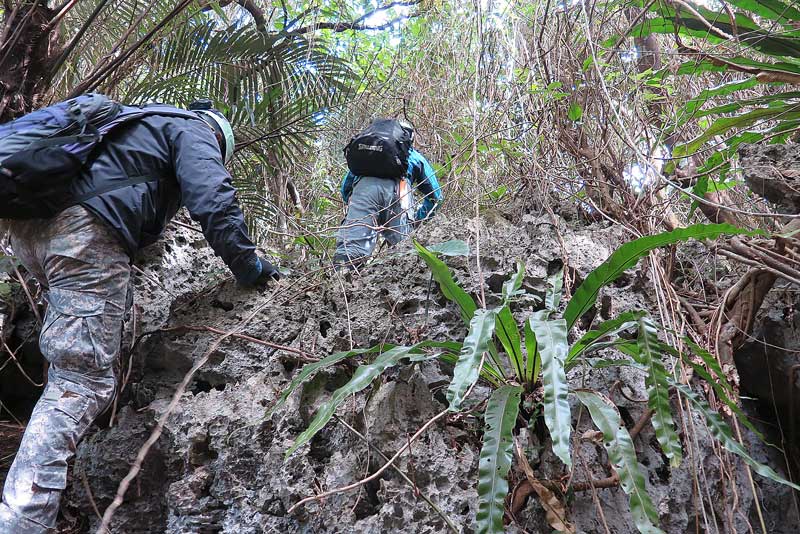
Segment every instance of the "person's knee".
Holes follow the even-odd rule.
[[[66,414],[80,426],[89,425],[102,411],[106,409],[114,396],[116,385],[115,375],[112,369],[91,373],[80,373],[51,366],[48,372],[48,378],[49,384],[42,397],[42,402],[48,403],[58,412]]]

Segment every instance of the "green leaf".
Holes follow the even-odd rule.
[[[522,342],[516,322],[508,306],[503,306],[496,315],[496,320],[495,329],[497,337],[505,350],[517,378],[521,382],[525,382],[524,359],[521,346]]]
[[[656,437],[665,456],[670,459],[670,466],[679,467],[682,460],[682,447],[676,431],[674,422],[671,416],[671,408],[669,398],[668,374],[661,360],[662,351],[654,323],[646,315],[638,318],[638,336],[637,341],[639,349],[638,362],[647,368],[645,380],[648,396],[648,407],[653,411],[652,422]]]
[[[361,354],[378,353],[382,350],[387,350],[395,348],[393,345],[379,345],[366,349],[358,349],[334,353],[316,362],[305,365],[297,376],[291,381],[289,385],[283,392],[269,414],[270,415],[281,406],[296,389],[301,384],[312,378],[317,372],[330,367],[348,358]]]
[[[529,384],[535,383],[539,379],[541,362],[539,356],[535,334],[531,328],[529,321],[525,321],[525,325],[524,329],[525,333],[526,361],[525,382]]]
[[[502,374],[489,362],[484,362],[484,364],[480,371],[480,377],[486,380],[495,387],[499,387],[505,384],[506,381]],[[458,350],[454,352],[445,352],[439,355],[439,359],[448,364],[454,367],[458,361],[458,359],[462,345],[461,343],[453,343],[458,345]]]
[[[746,67],[754,67],[761,70],[779,73],[800,74],[800,66],[783,61],[769,62],[764,62],[741,56],[726,58],[726,62],[735,66]],[[716,65],[709,59],[687,62],[683,64],[677,69],[676,74],[681,75],[694,75],[706,72],[725,72],[732,69],[726,65]]]
[[[525,263],[521,261],[517,261],[517,270],[513,276],[502,285],[502,293],[503,305],[508,305],[511,299],[518,294],[522,284],[525,272]]]
[[[229,23],[229,20],[224,10],[220,6],[218,1],[213,2],[209,2],[208,6],[211,7],[215,14],[225,23]]]
[[[438,356],[416,352],[417,346],[408,347],[404,346],[398,346],[384,352],[371,363],[362,365],[358,367],[351,378],[346,384],[335,391],[329,400],[321,405],[307,429],[300,434],[285,455],[286,459],[303,445],[309,441],[324,427],[334,414],[338,406],[350,396],[362,390],[371,384],[373,380],[387,369],[401,363],[424,361]]]
[[[522,342],[518,327],[509,307],[509,302],[520,290],[525,271],[525,264],[517,261],[517,272],[503,284],[502,289],[503,304],[496,316],[496,334],[508,356],[517,378],[520,382],[525,382],[524,363],[524,356],[522,352]]]
[[[448,266],[433,253],[415,240],[414,245],[418,253],[428,266],[446,298],[458,305],[460,309],[462,319],[468,326],[477,308],[477,306],[471,296],[464,291],[454,280]]]
[[[504,197],[508,193],[509,189],[507,185],[502,185],[494,190],[487,193],[488,198],[493,201],[498,201]]]
[[[630,30],[630,35],[636,37],[645,37],[654,33],[675,34],[703,39],[711,43],[725,43],[728,39],[720,35],[716,35],[709,32],[707,21],[712,19],[714,27],[729,35],[738,33],[740,43],[745,44],[767,55],[775,56],[800,57],[800,47],[790,31],[778,33],[760,27],[751,19],[742,14],[736,14],[735,19],[736,29],[727,13],[715,12],[699,6],[694,7],[706,20],[702,20],[684,8],[677,11],[662,4],[656,9],[662,16],[645,20]],[[775,37],[775,35],[786,35],[787,37]]]
[[[719,400],[726,404],[731,411],[745,427],[751,431],[763,441],[767,442],[764,436],[750,421],[735,401],[731,397],[736,395],[734,389],[728,382],[717,360],[707,351],[693,342],[689,337],[682,338],[692,352],[701,358],[705,364],[714,374],[709,373],[706,368],[692,361],[689,352],[679,351],[674,347],[664,344],[663,349],[681,359],[693,369],[695,373],[706,381],[714,390]]]
[[[688,120],[692,119],[700,108],[711,99],[716,97],[727,96],[735,92],[751,88],[759,84],[758,80],[754,76],[743,80],[739,80],[708,89],[702,90],[698,96],[688,101],[684,107],[678,112],[677,125],[685,124]]]
[[[582,118],[583,112],[581,106],[576,103],[572,103],[570,107],[567,115],[570,120],[574,122],[578,121]]]
[[[543,409],[545,420],[553,442],[553,450],[566,466],[571,467],[571,459],[569,447],[571,428],[571,417],[568,399],[568,387],[565,370],[565,360],[568,352],[567,333],[567,325],[564,319],[545,320],[533,316],[528,321],[531,329],[535,336],[542,367],[542,378],[544,394]]]
[[[711,115],[718,115],[729,114],[744,108],[767,106],[786,105],[787,103],[800,97],[800,92],[796,91],[773,93],[746,99],[739,98],[721,105],[696,111],[691,118],[697,119]]]
[[[800,11],[792,5],[788,5],[778,0],[728,0],[729,3],[739,8],[755,14],[765,19],[778,21],[787,24],[800,19]]]
[[[639,531],[644,534],[664,534],[662,530],[658,528],[659,518],[657,511],[647,491],[644,476],[640,469],[631,437],[627,430],[621,423],[621,419],[617,409],[608,398],[596,392],[579,389],[576,393],[581,402],[588,408],[592,419],[602,433],[605,445],[612,464],[620,479],[620,484],[622,488],[629,496],[631,511],[634,521]]]
[[[688,76],[692,76],[710,72],[714,73],[725,72],[728,68],[724,65],[719,65],[708,59],[702,60],[695,60],[682,63],[675,72],[676,75]]]
[[[545,301],[545,309],[553,312],[557,311],[561,301],[563,285],[563,268],[561,268],[547,278],[547,283]]]
[[[468,244],[462,240],[452,240],[441,243],[431,245],[426,249],[441,256],[452,256],[450,257],[461,256],[466,257],[470,255],[470,249]]]
[[[761,475],[772,480],[791,487],[796,490],[800,490],[799,486],[785,479],[771,468],[754,460],[744,448],[733,436],[732,430],[719,413],[711,408],[705,400],[684,385],[671,381],[672,385],[678,389],[694,406],[704,417],[713,436],[722,444],[725,449],[738,456],[756,472]]]
[[[634,311],[625,312],[613,319],[601,323],[596,329],[588,331],[578,340],[571,346],[567,361],[568,367],[577,358],[595,349],[597,344],[609,336],[613,336],[627,329],[637,325],[639,318],[643,316],[646,312],[639,310]]]
[[[478,309],[470,322],[469,332],[464,341],[462,350],[455,366],[453,379],[448,388],[447,397],[451,411],[458,411],[469,389],[478,380],[481,360],[483,359],[483,354],[489,350],[489,344],[495,329],[496,309]]]
[[[577,320],[593,306],[601,288],[617,279],[624,271],[633,266],[644,256],[652,250],[664,246],[692,239],[714,239],[724,234],[729,235],[753,234],[754,233],[728,224],[699,224],[654,235],[646,236],[624,244],[619,248],[602,264],[588,275],[582,284],[577,288],[564,313],[568,328],[572,327]]]
[[[504,532],[503,520],[505,508],[505,500],[509,490],[507,478],[513,457],[513,432],[519,409],[522,387],[507,385],[494,391],[489,399],[484,415],[486,425],[483,440],[479,463],[478,498],[478,508],[476,518],[476,531],[482,534],[498,534]]]
[[[506,305],[496,314],[495,325],[495,332],[507,355],[515,374],[520,382],[525,382],[525,372],[523,368],[525,359],[522,353],[522,343],[516,321]]]
[[[276,404],[269,413],[270,415],[285,402],[298,386],[312,378],[318,372],[333,366],[338,363],[348,358],[359,355],[366,354],[374,354],[396,348],[396,345],[386,344],[374,346],[366,349],[356,349],[349,351],[338,352],[330,355],[317,362],[311,363],[304,366],[301,371],[290,383],[288,387],[283,391]],[[414,351],[419,351],[424,348],[436,348],[451,352],[458,353],[461,349],[461,343],[447,341],[442,342],[427,340],[410,347]]]
[[[734,389],[732,385],[729,384],[722,368],[716,358],[706,350],[695,343],[692,339],[684,335],[683,340],[687,345],[696,355],[700,357],[707,367],[716,375],[717,379],[715,382],[729,392],[733,393]],[[686,361],[690,360],[684,352],[682,357]]]
[[[723,402],[731,411],[731,412],[742,424],[756,435],[762,441],[766,440],[762,432],[755,427],[741,409],[736,402],[731,399],[729,395],[731,392],[726,391],[720,380],[714,377],[702,366],[692,361],[684,354],[684,362],[692,368],[697,375],[704,379],[709,386],[713,388],[719,400]],[[727,385],[727,381],[723,382]]]
[[[800,118],[800,103],[783,103],[772,107],[759,108],[731,117],[719,118],[701,134],[690,141],[681,145],[676,146],[673,152],[673,158],[686,157],[696,152],[708,141],[734,128],[747,128],[760,121],[779,120],[792,120]]]

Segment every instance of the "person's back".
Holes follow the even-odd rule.
[[[140,178],[142,182],[122,189],[113,190],[86,200],[83,205],[102,219],[116,232],[131,257],[141,248],[156,241],[170,220],[182,206],[186,206],[192,217],[200,223],[210,245],[223,259],[240,281],[247,283],[253,282],[256,259],[255,248],[249,238],[243,218],[235,199],[235,189],[221,159],[219,146],[213,132],[202,120],[155,115],[151,115],[113,132],[92,164],[89,173],[76,182],[75,187],[78,195],[113,187],[124,180]]]
[[[354,266],[364,261],[373,253],[379,232],[390,245],[397,244],[409,235],[413,225],[418,224],[431,216],[443,198],[434,170],[422,154],[410,146],[408,152],[405,172],[397,177],[361,175],[348,171],[342,181],[341,194],[347,206],[347,214],[337,235],[336,249],[334,260],[336,264]],[[403,129],[410,133],[410,144],[414,144],[414,127],[406,121],[399,121]],[[413,192],[414,188],[421,196],[418,207],[414,210]]]

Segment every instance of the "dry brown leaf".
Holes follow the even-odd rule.
[[[576,534],[576,528],[566,519],[567,513],[564,505],[560,500],[555,493],[546,487],[536,478],[530,465],[518,440],[515,440],[516,450],[520,466],[524,472],[529,483],[538,496],[541,503],[546,513],[546,519],[551,527],[558,532],[566,534]]]
[[[589,430],[585,432],[585,433],[581,435],[581,440],[596,443],[603,443],[603,436],[602,432],[593,430]]]

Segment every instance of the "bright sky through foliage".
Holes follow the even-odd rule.
[[[388,42],[391,47],[397,47],[400,43],[400,30],[403,24],[408,20],[407,16],[411,13],[412,6],[397,6],[392,9],[376,11],[371,15],[364,19],[364,24],[370,27],[376,27],[381,26],[398,17],[403,17],[401,20],[393,24],[392,27],[381,31],[386,31],[391,32]],[[363,13],[368,12],[365,9]]]

